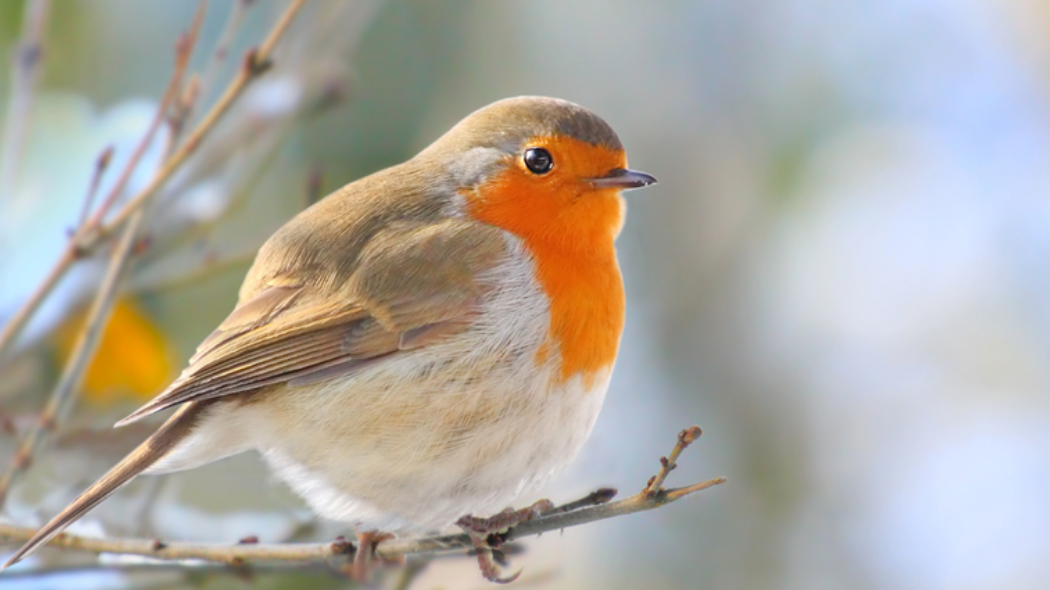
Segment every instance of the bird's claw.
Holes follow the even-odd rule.
[[[394,538],[394,535],[388,533],[366,532],[357,534],[358,543],[351,562],[346,572],[355,580],[361,583],[368,583],[371,576],[372,565],[376,562],[382,560],[377,557],[375,549],[379,542]],[[339,543],[340,539],[346,544],[345,538],[340,538],[335,542]]]
[[[480,570],[485,578],[492,582],[503,584],[515,581],[521,574],[522,569],[507,577],[501,577],[502,569],[494,558],[493,549],[499,547],[504,539],[500,536],[518,525],[536,518],[553,509],[555,505],[549,500],[543,499],[523,509],[517,510],[509,508],[491,517],[481,518],[469,515],[460,518],[456,523],[469,537],[477,555]]]

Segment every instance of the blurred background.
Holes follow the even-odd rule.
[[[859,589],[1036,589],[1050,580],[1050,110],[1050,3],[1028,0],[706,0],[651,3],[600,0],[514,2],[313,0],[288,32],[275,63],[156,200],[147,236],[71,417],[8,498],[2,518],[28,526],[45,521],[149,432],[147,426],[110,431],[109,424],[161,389],[231,306],[253,250],[281,223],[316,198],[358,177],[410,157],[466,114],[498,98],[522,94],[556,95],[596,110],[620,133],[633,167],[656,175],[661,184],[628,196],[630,216],[618,243],[628,294],[627,326],[616,375],[594,434],[578,461],[542,494],[563,502],[605,484],[633,494],[652,475],[680,429],[697,422],[706,432],[668,481],[675,486],[725,474],[729,483],[654,512],[609,520],[530,540],[512,567],[526,566],[518,587],[564,588]],[[0,102],[6,115],[0,164],[0,325],[41,280],[76,226],[100,151],[115,147],[101,195],[148,125],[170,74],[175,38],[192,23],[195,2],[57,1],[36,21],[30,3],[8,0],[0,3]],[[137,482],[76,525],[75,532],[224,542],[255,534],[265,541],[330,539],[346,530],[312,520],[300,502],[268,477],[256,456],[243,456],[195,471]],[[0,376],[0,457],[8,457],[43,405],[101,273],[101,259],[80,263],[31,323]],[[323,571],[237,576],[132,568],[126,561],[46,551],[11,572],[10,588],[208,587],[341,588],[349,583]],[[226,86],[246,48],[257,44],[284,7],[283,2],[212,1],[191,66],[201,75],[203,105]],[[471,559],[437,559],[412,584],[417,589],[488,587]],[[43,33],[41,59],[30,106],[18,105],[17,43],[36,27]],[[129,181],[129,192],[144,185],[161,159],[162,133]],[[215,59],[214,47],[228,47],[228,59]]]

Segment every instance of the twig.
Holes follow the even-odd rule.
[[[39,77],[40,67],[43,56],[43,33],[50,7],[50,0],[34,0],[27,2],[22,27],[22,34],[17,46],[11,76],[11,90],[3,127],[4,131],[3,137],[0,141],[0,196],[9,194],[16,186],[30,121],[30,115],[36,82]]]
[[[0,478],[0,508],[4,504],[11,487],[18,477],[30,467],[34,454],[48,432],[54,431],[69,411],[75,401],[86,369],[93,358],[103,330],[109,319],[119,288],[121,278],[129,260],[136,237],[145,215],[145,209],[138,209],[126,225],[119,244],[113,251],[105,276],[61,376],[40,418],[23,439],[9,467]],[[191,53],[199,34],[206,2],[201,0],[190,30],[177,45],[175,66],[166,96],[169,100],[178,93]],[[119,186],[130,174],[127,170],[136,164],[132,161],[112,194],[118,194]],[[155,126],[151,126],[146,138],[156,131]],[[163,105],[158,111],[163,119]],[[144,139],[140,147],[147,144],[149,139]],[[107,206],[103,203],[100,212]]]
[[[120,538],[100,539],[61,533],[48,544],[54,547],[96,553],[113,553],[145,556],[163,560],[200,560],[240,567],[251,565],[292,565],[325,561],[336,557],[345,560],[352,547],[346,542],[235,545],[175,542],[158,544],[157,540]],[[719,477],[703,482],[678,488],[660,489],[651,495],[645,491],[621,501],[601,504],[564,512],[556,510],[513,528],[504,537],[507,542],[526,537],[661,507],[684,497],[726,482],[725,478]],[[390,561],[408,555],[443,553],[471,548],[471,540],[464,534],[451,534],[423,538],[390,540],[379,543],[376,549],[377,556]],[[29,539],[35,531],[29,528],[0,524],[0,540],[22,542]],[[583,504],[608,495],[606,490],[565,506]],[[685,448],[680,437],[679,446]]]
[[[81,236],[98,228],[114,205],[123,193],[127,184],[153,139],[166,119],[170,108],[178,101],[184,75],[203,20],[207,0],[200,0],[190,31],[182,35],[176,43],[176,64],[155,115],[120,176],[100,206],[87,222],[81,226],[71,240],[71,245],[84,255],[89,249],[78,242]]]
[[[615,488],[600,488],[581,499],[558,506],[547,513],[548,516],[555,514],[569,512],[592,506],[605,504],[612,500],[618,492]]]
[[[282,15],[269,35],[259,47],[248,52],[237,75],[211,109],[175,153],[167,160],[148,185],[137,194],[115,215],[113,220],[100,227],[97,233],[85,235],[80,245],[82,249],[89,249],[112,232],[124,222],[152,196],[196,149],[215,125],[240,95],[249,83],[271,67],[271,55],[276,44],[306,0],[294,0]]]
[[[22,306],[13,315],[0,332],[0,368],[2,368],[7,351],[12,347],[17,337],[25,326],[66,273],[77,258],[77,252],[71,241],[56,263]]]
[[[233,252],[220,255],[216,253],[206,253],[201,259],[199,267],[182,275],[164,268],[163,278],[157,279],[143,278],[143,272],[136,276],[138,280],[132,290],[158,291],[190,284],[239,265],[250,263],[257,254],[258,246],[253,244]],[[192,243],[204,241],[215,229],[225,215],[231,214],[243,206],[263,176],[261,174],[249,174],[251,181],[231,193],[222,216],[197,222],[182,230],[175,236],[170,236],[165,243],[166,250],[170,251]],[[263,143],[256,143],[244,149],[244,153],[249,154],[247,160],[253,159],[256,150],[265,149]],[[149,254],[137,258],[137,264],[147,267],[154,261]],[[264,168],[274,155],[272,152],[259,163],[260,168]],[[165,252],[158,252],[154,256],[164,256]]]
[[[90,573],[109,572],[125,574],[166,572],[188,574],[195,576],[210,575],[238,575],[243,572],[218,564],[201,564],[191,569],[177,562],[97,563],[61,566],[40,570],[24,570],[20,569],[6,570],[3,574],[3,580],[32,579],[39,587],[41,579]],[[293,569],[287,566],[267,567],[261,566],[253,569],[253,574],[286,574]],[[331,571],[322,563],[308,563],[294,569],[294,571],[303,572],[325,573]],[[170,580],[163,588],[170,588]],[[135,585],[136,590],[142,587]]]
[[[91,228],[97,227],[122,193],[138,163],[165,119],[165,113],[177,96],[190,54],[190,35],[181,38],[176,46],[176,60],[174,69],[153,119],[125,166],[119,178],[94,214],[80,225],[69,241],[61,256],[44,280],[0,332],[0,366],[2,366],[6,352],[12,345],[23,328],[75,261],[85,256],[87,252],[78,245],[78,237]],[[203,7],[203,2],[198,7],[192,38],[196,40],[196,32],[199,28]],[[95,193],[92,187],[88,195]],[[104,160],[100,156],[99,165]],[[95,173],[100,174],[97,166]]]
[[[15,66],[12,70],[11,92],[4,123],[4,135],[0,143],[0,195],[10,194],[17,184],[15,176],[20,168],[20,161],[30,119],[29,112],[43,53],[42,43],[43,29],[49,9],[49,0],[34,0],[28,3],[24,18],[22,38],[19,43]],[[64,256],[47,276],[23,307],[12,318],[0,333],[0,363],[2,363],[5,349],[11,345],[32,314],[65,273]]]
[[[295,0],[287,8],[258,49],[249,52],[239,73],[230,83],[225,91],[181,146],[169,157],[155,174],[147,186],[129,200],[111,221],[100,227],[93,226],[90,222],[80,228],[45,279],[29,299],[16,313],[0,333],[0,363],[4,355],[29,320],[75,261],[91,252],[108,237],[152,196],[174,173],[196,149],[250,82],[263,73],[270,65],[270,59],[274,48],[306,1]]]
[[[86,223],[92,207],[94,199],[98,191],[101,180],[112,159],[114,152],[114,148],[111,144],[101,152],[96,160],[96,164],[93,173],[78,222],[78,227]]]
[[[218,73],[220,67],[226,60],[228,56],[237,31],[242,23],[247,9],[253,4],[245,0],[238,0],[231,3],[230,12],[220,34],[210,55],[208,63],[201,78],[198,90],[202,96],[206,97]]]
[[[660,458],[661,468],[657,474],[649,480],[643,492],[647,495],[652,496],[660,492],[663,482],[671,471],[677,467],[676,463],[677,459],[685,449],[702,435],[702,431],[700,427],[695,425],[681,431],[678,436],[678,441],[676,445],[669,456]]]
[[[83,329],[80,333],[63,373],[40,418],[29,431],[21,443],[9,467],[0,478],[0,507],[4,503],[11,486],[18,477],[30,467],[35,452],[47,433],[55,430],[59,422],[63,420],[76,397],[86,368],[93,358],[104,327],[108,321],[116,297],[121,276],[132,250],[136,235],[145,213],[140,210],[127,224],[120,243],[113,253],[106,275],[94,301]]]

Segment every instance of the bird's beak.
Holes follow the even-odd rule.
[[[612,170],[603,177],[587,179],[588,181],[595,189],[606,189],[611,188],[615,189],[626,190],[646,187],[657,183],[657,179],[651,175],[643,172],[627,169],[617,168]]]

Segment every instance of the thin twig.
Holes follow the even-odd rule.
[[[39,570],[11,569],[3,572],[3,580],[32,579],[37,587],[42,586],[41,579],[103,572],[109,572],[125,574],[144,573],[179,573],[196,576],[209,575],[239,575],[244,572],[227,567],[222,564],[200,564],[190,568],[177,562],[105,563],[101,562],[53,567],[43,571]],[[331,570],[324,563],[308,563],[293,569],[297,572],[322,574]],[[294,568],[286,566],[268,567],[261,566],[253,568],[252,573],[256,575],[275,574],[286,574]],[[163,588],[170,588],[170,580]],[[140,590],[141,586],[135,585],[136,590]]]
[[[225,62],[229,55],[233,40],[244,19],[246,11],[253,3],[244,0],[237,0],[231,3],[230,12],[221,32],[209,57],[209,61],[200,80],[198,91],[201,95],[206,97],[213,84],[221,65]]]
[[[182,34],[176,43],[176,65],[155,115],[120,176],[100,206],[86,223],[81,226],[71,241],[80,252],[85,253],[90,250],[79,243],[82,235],[99,227],[111,209],[122,195],[127,184],[142,158],[167,117],[168,112],[177,101],[182,87],[184,74],[196,42],[206,7],[206,0],[200,0],[189,32]]]
[[[26,3],[21,35],[17,46],[11,73],[11,89],[3,127],[4,133],[0,143],[0,195],[10,194],[15,188],[28,133],[35,88],[39,75],[44,54],[43,45],[43,33],[50,7],[50,0],[32,0]]]
[[[9,467],[0,478],[0,508],[4,504],[13,483],[30,467],[34,455],[47,433],[54,431],[70,410],[75,402],[85,372],[95,353],[103,331],[108,321],[119,290],[120,283],[146,210],[139,208],[126,225],[119,244],[112,253],[104,279],[95,297],[90,311],[59,380],[40,418],[24,437]],[[203,0],[198,5],[198,9],[190,31],[177,43],[175,66],[166,96],[177,95],[203,20],[204,8],[207,3]],[[151,134],[156,130],[151,128],[147,135]]]
[[[249,52],[239,73],[230,83],[221,97],[180,147],[157,171],[147,186],[128,201],[109,223],[97,228],[88,223],[80,228],[45,279],[29,299],[14,315],[0,334],[0,363],[17,336],[75,261],[91,252],[108,237],[152,196],[174,173],[196,149],[251,81],[263,73],[270,66],[270,59],[274,48],[306,1],[295,0],[287,8],[258,49]]]
[[[93,173],[81,212],[78,218],[78,227],[86,223],[89,215],[102,178],[112,159],[114,152],[114,146],[109,145],[101,152],[96,160],[96,164]]]
[[[93,358],[104,327],[108,321],[118,292],[119,283],[145,212],[140,210],[131,220],[126,227],[120,243],[114,251],[105,277],[67,363],[64,368],[63,373],[40,418],[24,437],[9,467],[0,478],[0,507],[4,503],[12,484],[30,467],[34,455],[47,433],[53,432],[65,417],[76,398],[86,368]]]
[[[142,272],[135,279],[142,279],[132,288],[135,290],[158,291],[193,283],[242,264],[248,264],[254,259],[258,250],[257,241],[234,252],[219,255],[215,253],[206,253],[200,260],[200,267],[183,275],[165,270],[163,278],[157,279],[144,278]],[[247,174],[251,179],[247,184],[232,192],[221,216],[199,221],[179,231],[177,235],[168,237],[165,242],[165,252],[158,252],[151,256],[147,254],[137,258],[136,262],[144,267],[148,267],[156,258],[183,246],[204,241],[214,232],[216,227],[227,215],[231,215],[245,204],[263,177],[260,173]],[[243,149],[247,155],[242,161],[255,159],[258,151],[266,152],[265,145],[260,141]],[[269,155],[263,156],[263,160],[259,163],[259,169],[265,168],[274,156],[274,152],[269,149]]]
[[[99,539],[61,533],[49,542],[50,547],[97,553],[113,553],[145,556],[163,560],[200,560],[240,567],[251,565],[292,565],[326,561],[331,558],[346,559],[353,549],[348,542],[267,544],[236,545],[174,542],[163,543],[156,540],[119,538]],[[515,527],[503,536],[506,542],[522,538],[661,507],[684,497],[726,482],[725,478],[719,477],[703,482],[678,488],[662,489],[651,495],[645,491],[621,501],[601,504],[564,512],[556,510]],[[408,555],[432,554],[466,550],[473,546],[466,534],[451,534],[421,538],[398,539],[381,542],[376,548],[376,556],[390,561]],[[15,542],[22,542],[31,538],[35,530],[0,523],[0,539]],[[608,495],[604,492],[567,505],[581,504]]]
[[[12,347],[21,331],[68,271],[78,257],[77,252],[71,241],[65,249],[56,263],[26,301],[12,316],[0,332],[0,368],[2,368],[7,351]]]
[[[77,260],[87,254],[78,244],[78,237],[90,228],[97,227],[120,196],[138,164],[165,119],[165,114],[178,94],[182,79],[189,60],[191,46],[189,33],[176,43],[176,59],[173,71],[155,114],[142,138],[124,167],[120,176],[94,214],[80,225],[69,241],[61,256],[42,283],[37,288],[26,302],[12,317],[0,333],[0,366],[3,365],[5,354],[14,343],[18,335],[56,286],[59,281]],[[198,7],[194,22],[192,39],[196,39],[203,11],[203,1]],[[92,188],[88,194],[94,194]]]
[[[82,249],[89,249],[111,233],[148,200],[168,179],[181,164],[193,153],[219,120],[242,93],[249,83],[270,68],[272,64],[270,60],[274,47],[306,0],[294,0],[282,15],[269,35],[257,49],[248,52],[237,76],[186,140],[172,156],[168,159],[146,187],[133,197],[128,202],[115,216],[95,233],[85,235],[80,245]]]
[[[608,503],[615,497],[618,492],[615,488],[600,488],[581,499],[558,506],[546,513],[548,515],[569,512],[592,506],[604,504]]]
[[[42,37],[50,2],[46,0],[34,0],[27,4],[22,35],[18,47],[15,66],[12,70],[11,92],[4,123],[4,134],[0,144],[0,195],[10,194],[17,186],[16,175],[20,167],[20,161],[29,126],[33,94],[43,54]],[[12,318],[0,333],[0,367],[3,360],[5,349],[14,342],[15,338],[39,306],[65,273],[68,263],[63,255],[22,308]]]
[[[649,480],[643,492],[651,497],[661,491],[663,482],[671,471],[677,467],[676,460],[685,449],[702,435],[702,431],[700,427],[695,425],[681,431],[678,436],[678,442],[668,457],[660,457],[661,468],[657,474]]]

